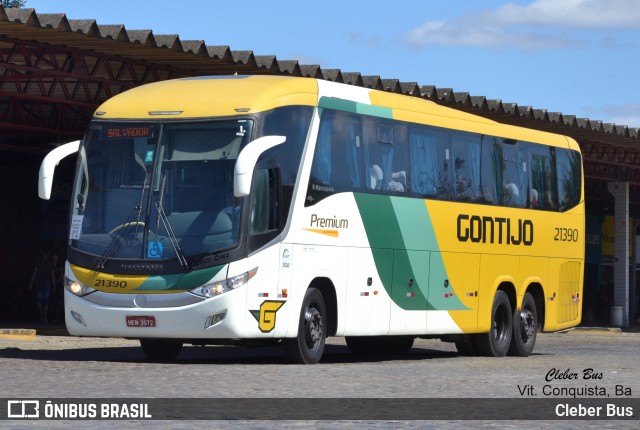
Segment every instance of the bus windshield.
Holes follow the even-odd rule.
[[[110,259],[151,260],[177,259],[186,269],[188,257],[214,252],[233,247],[237,243],[241,202],[233,196],[233,175],[235,162],[241,149],[250,139],[252,124],[251,120],[229,120],[170,123],[166,124],[150,123],[93,122],[79,151],[77,179],[75,184],[70,245],[77,250],[96,256],[96,268],[101,268]]]

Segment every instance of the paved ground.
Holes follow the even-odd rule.
[[[3,398],[146,398],[150,397],[181,398],[393,398],[555,398],[571,396],[570,388],[581,398],[580,389],[603,390],[616,399],[616,386],[623,387],[634,398],[640,397],[640,333],[599,330],[578,330],[567,333],[541,334],[533,356],[526,358],[506,357],[502,359],[458,356],[453,345],[435,340],[418,340],[409,356],[389,360],[356,358],[347,351],[342,338],[330,339],[323,361],[315,366],[288,365],[280,348],[186,347],[176,363],[168,364],[146,362],[137,341],[118,339],[81,338],[54,335],[65,333],[55,326],[39,332],[48,334],[16,338],[0,334],[0,387]],[[426,428],[519,428],[532,425],[511,421],[488,422],[360,421],[287,421],[278,423],[278,427],[305,428],[311,425],[322,428],[407,427]],[[213,427],[236,428],[271,428],[276,423],[269,421],[182,422],[170,421],[136,421],[126,425],[143,428],[200,428]],[[552,428],[638,428],[638,422],[608,421],[577,422],[537,421],[533,427]],[[0,427],[27,428],[31,425],[44,428],[62,428],[63,421],[40,421],[34,422],[4,421]],[[577,372],[579,380],[554,379],[546,381],[548,374],[556,369],[556,379]],[[102,421],[90,423],[93,428],[110,428],[118,422]],[[600,379],[584,380],[584,369],[594,369],[590,374]]]

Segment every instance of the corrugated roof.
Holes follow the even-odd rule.
[[[48,14],[38,14],[34,9],[20,8],[3,9],[0,5],[0,33],[7,37],[21,38],[48,44],[58,44],[66,47],[99,52],[168,66],[192,75],[249,74],[272,74],[310,77],[388,91],[426,99],[457,109],[506,123],[565,134],[580,140],[599,141],[637,151],[640,129],[559,113],[506,102],[445,88],[372,76],[366,76],[356,72],[344,72],[338,69],[324,69],[318,65],[304,65],[295,60],[281,60],[272,55],[256,55],[251,51],[237,51],[225,46],[209,46],[202,40],[181,40],[179,35],[155,35],[152,30],[131,30],[120,24],[102,25],[91,19],[69,20],[64,13]]]

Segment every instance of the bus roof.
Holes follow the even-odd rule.
[[[210,76],[177,79],[157,82],[133,88],[108,100],[97,109],[94,118],[126,119],[158,119],[207,118],[221,116],[245,115],[268,110],[281,106],[292,105],[304,105],[313,106],[317,105],[318,87],[315,79],[270,76]]]
[[[184,78],[157,82],[133,88],[106,101],[95,112],[94,119],[121,119],[146,120],[224,117],[250,114],[270,110],[277,107],[292,105],[317,106],[323,97],[323,106],[332,107],[330,100],[344,99],[354,103],[346,104],[335,103],[336,107],[349,110],[348,106],[352,106],[355,112],[368,113],[389,118],[515,139],[578,149],[577,142],[564,136],[525,128],[506,125],[475,115],[439,105],[431,101],[399,94],[308,78],[277,76],[254,75],[250,76],[212,76]],[[369,110],[361,107],[374,107]]]

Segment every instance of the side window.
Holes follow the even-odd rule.
[[[338,111],[324,110],[322,115],[309,183],[305,205],[311,205],[334,193],[360,190],[363,182],[362,167],[362,128],[360,118],[347,113]]]
[[[480,186],[483,202],[490,204],[497,205],[499,203],[496,182],[502,179],[496,177],[497,166],[500,165],[498,158],[497,148],[500,148],[496,138],[492,136],[481,135],[481,155],[480,174],[481,184]]]
[[[403,165],[404,156],[402,158],[403,147],[402,142],[398,142],[396,132],[400,132],[399,126],[395,128],[393,122],[385,122],[379,118],[369,117],[364,117],[363,123],[365,170],[365,188],[369,190],[397,194],[405,193],[407,189],[407,167]]]
[[[530,206],[531,208],[547,210],[557,210],[558,206],[557,179],[556,171],[555,148],[542,145],[530,144],[529,147],[531,171],[531,191]]]
[[[454,177],[453,186],[453,190],[454,200],[461,201],[477,202],[482,200],[480,167],[481,147],[480,135],[468,133],[457,133],[452,136],[452,153]]]
[[[526,145],[510,139],[501,139],[500,145],[494,144],[494,151],[500,151],[502,158],[496,153],[494,157],[494,167],[496,170],[496,191],[500,205],[514,207],[525,207],[528,199],[528,164],[526,154]]]
[[[307,136],[311,119],[313,112],[313,108],[305,106],[289,106],[275,109],[264,114],[264,118],[262,122],[262,130],[260,135],[281,135],[286,136],[286,140],[283,144],[275,146],[262,154],[261,159],[278,159],[281,170],[282,183],[288,186],[294,186],[298,172],[301,157]]]
[[[411,187],[409,163],[408,124],[397,121],[394,124],[394,151],[393,156],[387,189],[391,194],[406,195],[411,195]]]
[[[251,236],[262,235],[275,232],[279,229],[279,215],[278,200],[279,178],[279,169],[275,168],[257,168],[254,173],[254,180],[252,196],[251,212],[249,233]]]
[[[412,126],[409,130],[409,141],[411,160],[411,181],[414,195],[427,198],[442,199],[449,199],[451,195],[451,182],[450,153],[447,134],[427,126]]]
[[[282,135],[287,137],[285,142],[266,151],[261,155],[261,159],[277,159],[279,164],[282,184],[282,212],[284,216],[288,216],[293,196],[293,192],[299,169],[304,146],[306,141],[313,112],[313,108],[308,106],[289,106],[278,108],[265,113],[262,121],[258,123],[262,125],[261,135]]]
[[[393,155],[393,128],[386,124],[379,124],[376,118],[367,117],[364,121],[363,128],[364,141],[365,175],[365,188],[368,190],[374,190],[379,191],[384,189],[389,180],[390,169],[390,165]]]
[[[569,149],[557,148],[556,154],[558,189],[559,210],[564,211],[574,206],[580,202],[582,185],[582,171],[581,173],[582,166],[580,153]]]

